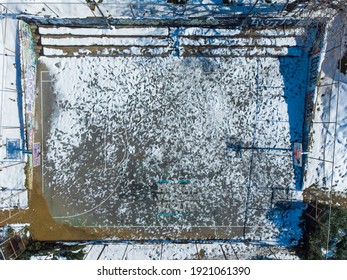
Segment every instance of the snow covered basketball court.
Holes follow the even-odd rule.
[[[52,215],[57,222],[70,224],[76,227],[99,227],[125,229],[129,238],[237,238],[292,243],[300,237],[299,219],[301,211],[300,175],[293,165],[292,142],[301,142],[308,67],[307,53],[302,55],[270,57],[262,56],[239,57],[205,56],[102,56],[40,56],[39,61],[39,83],[41,90],[36,102],[40,109],[42,128],[34,139],[42,142],[42,189]],[[229,148],[238,142],[239,151]]]

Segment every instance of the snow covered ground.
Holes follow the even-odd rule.
[[[85,28],[47,27],[40,27],[38,31],[41,39],[42,51],[45,56],[165,56],[170,54],[184,56],[217,57],[264,56],[278,57],[283,56],[301,56],[304,51],[306,28],[267,29],[252,29],[243,31],[239,28],[222,28],[214,29],[210,28],[184,27],[151,28],[141,27],[132,28],[120,27],[110,29]]]
[[[21,159],[15,160],[7,158],[6,149],[6,139],[20,139],[21,144],[23,140],[20,131],[20,114],[18,109],[21,103],[18,99],[17,86],[17,76],[16,67],[18,67],[15,55],[17,30],[19,21],[7,18],[0,18],[0,107],[0,209],[17,208],[26,208],[28,205],[27,191],[25,187],[25,175],[24,171],[25,163],[20,163],[26,160],[25,156]]]
[[[204,243],[167,243],[149,243],[145,244],[123,243],[111,243],[84,245],[83,251],[85,260],[175,260],[263,260],[297,260],[298,258],[292,250],[286,247],[276,246],[269,246],[264,244],[242,243],[233,242],[229,243],[224,242]],[[56,251],[50,254],[44,253],[39,253],[31,257],[31,260],[40,260],[63,259],[65,258],[57,255]],[[64,245],[74,245],[65,242]]]
[[[301,206],[286,201],[299,199],[292,161],[291,142],[300,141],[303,118],[303,103],[306,87],[307,57],[289,58],[181,58],[170,56],[162,58],[128,57],[40,58],[40,62],[47,70],[44,75],[52,81],[53,93],[42,92],[43,103],[52,108],[52,113],[44,121],[44,173],[45,183],[43,188],[53,216],[58,220],[68,222],[76,226],[146,227],[148,233],[158,227],[168,227],[176,230],[168,235],[175,238],[183,231],[188,231],[192,227],[222,228],[230,230],[229,236],[288,243],[293,244],[300,236],[298,225]],[[257,147],[262,149],[249,149],[242,151],[242,156],[238,156],[226,146],[233,138],[241,142],[244,147]]]
[[[232,243],[180,244],[170,244],[166,243],[158,244],[146,244],[140,245],[139,244],[128,244],[116,244],[94,245],[87,245],[84,250],[85,254],[86,254],[85,259],[90,260],[186,260],[198,259],[207,260],[218,260],[257,259],[274,259],[291,260],[298,259],[293,252],[284,247],[260,245],[258,244]]]
[[[2,6],[8,10],[8,13],[15,14],[30,14],[38,17],[61,18],[75,18],[98,17],[135,18],[172,18],[173,16],[188,17],[199,17],[213,15],[218,17],[227,17],[231,14],[246,14],[250,12],[258,14],[272,13],[276,17],[287,5],[296,1],[294,0],[278,0],[270,2],[263,0],[235,0],[233,5],[222,5],[223,0],[189,0],[186,6],[168,4],[166,0],[145,0],[141,1],[105,0],[97,5],[87,5],[86,1],[82,0],[49,0],[45,1],[37,0],[17,0],[15,1],[1,0]],[[304,6],[302,3],[297,5]]]
[[[135,57],[113,58],[107,57],[63,58],[41,57],[40,64],[47,69],[40,73],[42,83],[49,83],[53,91],[41,92],[41,101],[52,109],[44,120],[43,146],[44,182],[43,189],[53,215],[58,220],[77,226],[143,227],[159,236],[176,238],[183,231],[188,231],[193,227],[212,227],[217,238],[219,228],[227,229],[229,237],[242,238],[294,245],[302,234],[298,226],[302,208],[301,193],[297,189],[298,179],[292,165],[291,143],[302,140],[302,127],[306,86],[307,56],[299,50],[293,57],[244,58],[171,57],[155,58]],[[3,144],[5,138],[20,138],[18,113],[14,59],[16,21],[0,17],[2,35],[0,65],[3,69],[1,77],[1,135]],[[40,16],[103,16],[134,17],[128,4],[124,11],[111,9],[108,1],[93,11],[82,1],[75,5],[67,5],[68,1],[49,1],[32,4],[25,0],[20,4],[7,3],[0,7],[10,13],[31,13]],[[27,207],[27,197],[24,185],[24,164],[19,164],[0,171],[0,207]],[[346,170],[344,116],[341,117],[336,145],[336,190],[344,192]],[[159,246],[142,249],[137,245],[123,254],[113,258],[158,257]],[[308,184],[317,183],[325,172],[317,161],[309,164]],[[191,256],[178,253],[177,258],[192,258],[202,247],[205,253],[215,250],[220,254],[222,249],[190,244],[181,251],[191,252]],[[238,140],[245,147],[264,148],[259,150],[245,149],[239,157],[229,147]],[[190,6],[185,15],[194,16],[208,15],[211,11],[206,5],[204,10]],[[341,82],[331,100],[332,105],[336,104],[337,92],[345,91],[345,76],[338,74]],[[164,15],[162,8],[148,5],[146,9],[147,16]],[[181,40],[185,45],[203,46],[208,42],[204,39],[192,41],[186,38]],[[300,46],[304,43],[292,38],[281,42],[284,47]],[[64,40],[44,39],[43,43],[55,45],[71,43],[70,39]],[[270,39],[259,39],[256,44],[273,46],[280,42]],[[238,9],[244,12],[256,1],[237,1],[249,6]],[[220,4],[221,1],[196,1],[191,4]],[[117,40],[119,45],[127,46],[136,39]],[[327,151],[332,150],[335,142],[328,137]],[[18,192],[18,200],[8,199],[8,193]],[[324,79],[336,79],[335,74],[324,72]],[[318,151],[323,144],[315,138],[313,146]],[[347,105],[339,99],[340,112],[345,112]],[[269,5],[263,12],[276,11],[279,7]],[[320,121],[326,117],[323,110],[315,115]],[[211,43],[219,46],[225,42],[217,38]],[[169,227],[164,232],[156,232],[155,227]],[[90,44],[103,44],[107,41],[99,42],[89,40]],[[182,30],[182,32],[198,32],[198,29]],[[264,33],[272,34],[273,30],[262,29]],[[249,250],[239,245],[241,253]],[[135,10],[139,18],[139,11],[143,12],[143,8]],[[289,2],[278,0],[278,4]]]
[[[346,129],[347,103],[346,95],[347,93],[347,75],[339,70],[339,61],[346,53],[346,42],[345,27],[339,16],[330,24],[326,42],[326,51],[322,67],[320,86],[318,92],[312,131],[312,142],[309,151],[309,159],[305,187],[315,186],[325,191],[331,190],[338,195],[347,196],[347,127]]]
[[[264,244],[242,243],[234,242],[228,243],[224,242],[204,243],[185,243],[177,244],[165,243],[149,243],[145,244],[123,243],[111,243],[86,245],[83,249],[85,260],[174,260],[249,260],[256,259],[279,260],[297,260],[298,258],[292,250],[285,247],[277,246],[269,246]],[[56,254],[38,254],[30,258],[33,260],[50,260],[55,256],[57,258]],[[69,243],[64,244],[69,246]]]

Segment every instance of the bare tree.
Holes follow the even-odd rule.
[[[347,17],[347,0],[313,0],[309,1],[308,2],[308,8],[313,10],[316,11],[321,11],[322,13],[333,14],[333,15],[340,14],[345,14],[345,17]]]

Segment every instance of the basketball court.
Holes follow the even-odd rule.
[[[273,239],[279,231],[267,214],[280,202],[295,199],[297,182],[294,174],[292,146],[293,136],[300,128],[300,118],[294,122],[288,115],[288,96],[300,103],[305,95],[304,88],[297,87],[287,79],[295,79],[304,85],[306,80],[295,73],[305,70],[305,62],[300,62],[300,58],[284,61],[274,58],[205,58],[140,58],[95,58],[53,58],[41,57],[39,61],[39,94],[36,101],[41,113],[40,128],[35,136],[35,142],[40,141],[42,161],[41,168],[41,188],[51,215],[57,224],[67,224],[75,228],[105,228],[116,233],[123,232],[122,238],[180,239],[191,238],[212,238],[216,239],[245,238],[254,240]],[[228,146],[229,139],[236,139],[241,145],[238,152]],[[288,76],[282,76],[281,64],[293,66]]]

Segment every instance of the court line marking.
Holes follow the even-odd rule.
[[[49,73],[49,71],[43,70],[41,70],[40,75],[40,101],[41,121],[41,178],[42,182],[41,191],[43,195],[44,193],[44,153],[43,144],[44,140],[43,135],[44,135],[43,126],[44,128],[43,121],[43,83],[51,83],[51,80],[43,80],[43,73]]]
[[[97,205],[92,208],[81,213],[79,213],[72,215],[56,217],[53,217],[53,219],[67,219],[76,217],[84,215],[89,213],[100,207],[102,205],[109,200],[116,191],[117,190],[119,185],[119,180],[117,185],[111,193],[106,197],[104,201],[101,202]],[[128,158],[128,153],[127,149],[128,145],[127,135],[125,132],[125,137],[126,141],[122,140],[125,144],[125,152],[123,158],[119,164],[118,163],[118,167],[123,164],[126,158]],[[119,176],[116,178],[120,178],[120,176]],[[121,174],[122,176],[122,173]]]
[[[59,219],[80,216],[87,213],[92,211],[96,209],[107,201],[110,197],[115,191],[116,190],[114,190],[109,197],[107,197],[105,201],[102,202],[98,205],[93,208],[82,213],[69,216],[61,217],[53,217]],[[107,133],[105,133],[104,136],[104,143],[105,151],[104,149],[105,157],[105,163],[104,161],[105,167],[105,171],[107,171],[107,157],[108,153],[106,148],[107,144]],[[50,72],[48,71],[41,71],[41,90],[42,88],[42,83],[47,82],[52,82],[47,80],[42,80],[42,73],[45,72]],[[152,226],[132,226],[135,227],[154,227]],[[216,226],[207,226],[205,227],[212,228],[216,228]],[[42,89],[41,91],[41,103],[42,101]],[[43,123],[43,116],[42,118],[42,125]],[[106,129],[107,132],[108,128],[108,126]],[[244,226],[247,227],[252,227],[250,226]],[[43,132],[43,127],[42,129],[42,134]],[[118,226],[113,226],[116,227],[120,227]],[[164,227],[162,226],[157,226],[160,227]],[[231,227],[229,226],[224,226],[227,227]],[[43,141],[43,137],[42,135],[42,139]],[[122,160],[121,164],[123,162]],[[128,227],[130,226],[125,226]],[[172,226],[167,226],[170,227]]]
[[[43,134],[44,136],[43,129],[43,99],[42,74],[44,72],[49,72],[47,71],[41,71],[40,74],[40,102],[41,120],[41,183],[42,181],[41,190],[42,194],[44,194],[44,156],[43,139]]]
[[[137,226],[132,225],[126,226],[106,226],[96,225],[94,226],[75,226],[73,227],[80,228],[126,228],[124,229],[131,228],[176,228],[177,226],[178,225],[166,226],[152,226],[154,225],[146,226],[141,225]],[[190,229],[207,228],[211,228],[215,229],[222,228],[239,228],[241,229],[245,227],[243,226],[244,225],[226,226],[186,226],[182,225],[184,226],[179,226],[181,231],[183,229],[185,229],[189,230]],[[246,227],[249,228],[268,228],[268,226],[259,226],[255,225],[253,226],[247,225]]]
[[[41,70],[40,75],[40,86],[41,108],[41,154],[43,155],[43,103],[43,93],[42,86],[43,82],[50,82],[52,81],[44,80],[42,78],[42,74],[45,73],[49,73],[49,71],[47,71]],[[117,186],[106,199],[99,204],[92,208],[84,212],[72,215],[59,217],[52,217],[55,219],[60,219],[77,217],[91,212],[93,211],[102,205],[115,193],[118,188],[119,182]],[[128,145],[127,134],[125,134],[125,142],[123,137],[123,141],[125,148],[125,152],[123,158],[119,164],[118,166],[120,166],[124,162],[128,155],[127,148]],[[42,193],[44,193],[44,166],[43,156],[42,156],[41,155],[42,175],[41,173],[42,181]],[[107,161],[105,157],[105,172],[107,169]],[[106,142],[106,135],[104,138],[104,145]]]

